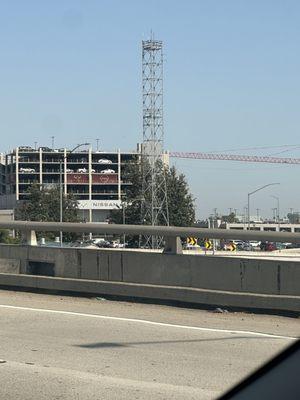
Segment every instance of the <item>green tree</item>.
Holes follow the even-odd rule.
[[[15,218],[18,220],[29,221],[52,222],[56,222],[60,221],[60,191],[58,186],[50,189],[45,188],[39,185],[32,185],[28,190],[28,199],[19,203],[15,211]],[[63,222],[79,222],[78,213],[78,201],[70,194],[63,196]],[[78,236],[73,234],[64,234],[66,240],[71,240]],[[53,238],[54,234],[48,234],[44,236]],[[38,236],[45,235],[40,233]]]
[[[195,221],[195,210],[194,199],[190,192],[185,176],[181,173],[179,174],[174,166],[167,170],[166,173],[167,195],[168,197],[169,221],[171,226],[191,226]]]
[[[17,238],[13,238],[10,234],[9,230],[3,229],[4,230],[0,230],[0,243],[11,244],[15,244],[19,243],[19,240]]]
[[[161,166],[157,179],[162,181],[164,173],[165,175],[167,190],[169,217],[170,226],[189,226],[193,224],[195,219],[195,211],[194,200],[189,190],[184,174],[178,174],[175,166],[168,169]],[[142,192],[142,170],[140,164],[128,164],[124,172],[123,181],[133,183],[126,192],[126,196],[120,209],[111,211],[111,221],[115,223],[123,223],[123,213],[125,208],[125,220],[126,224],[141,224],[141,205],[143,193]]]
[[[234,212],[232,212],[228,215],[223,215],[221,218],[222,222],[233,223],[239,222],[238,218],[236,218],[236,216]]]
[[[290,223],[295,224],[299,223],[300,221],[300,213],[296,212],[292,213],[288,213],[287,215],[287,219],[288,218]]]
[[[122,178],[123,182],[131,184],[127,188],[120,208],[116,210],[112,210],[110,213],[110,218],[111,222],[118,224],[122,224],[124,215],[125,215],[125,224],[140,224],[141,216],[141,210],[142,188],[142,173],[140,169],[140,165],[135,163],[127,163],[124,167],[123,175]]]

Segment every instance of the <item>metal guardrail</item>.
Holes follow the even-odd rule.
[[[156,226],[138,225],[129,225],[94,223],[45,222],[23,221],[11,221],[9,222],[0,222],[0,229],[7,229],[18,230],[24,233],[28,244],[33,245],[35,240],[35,231],[72,232],[106,234],[114,234],[119,235],[123,234],[130,235],[157,235],[165,238],[165,247],[164,252],[173,253],[177,254],[182,252],[181,242],[180,237],[187,237],[192,236],[196,238],[227,239],[253,240],[279,242],[300,243],[300,233],[280,232],[269,232],[236,230],[218,229],[213,229],[189,227]]]

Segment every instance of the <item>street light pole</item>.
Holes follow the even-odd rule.
[[[60,161],[60,179],[59,183],[60,187],[60,222],[63,222],[63,189],[62,170],[62,163],[66,164],[65,163],[66,158],[67,159],[68,154],[69,154],[73,153],[76,149],[82,146],[86,146],[90,144],[91,143],[81,143],[83,144],[79,144],[72,149],[69,153],[66,153]],[[60,232],[60,247],[62,247],[63,241],[63,234],[61,230]]]
[[[267,187],[275,185],[279,185],[281,183],[270,183],[268,184],[267,184],[249,193],[248,194],[248,219],[247,217],[248,221],[248,230],[250,230],[250,196],[255,193]]]

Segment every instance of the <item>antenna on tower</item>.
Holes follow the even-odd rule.
[[[153,32],[151,30],[151,40],[142,41],[142,77],[143,99],[143,132],[142,155],[143,184],[142,191],[143,195],[141,212],[142,224],[161,225],[169,225],[169,220],[166,181],[164,172],[165,170],[163,162],[164,142],[163,100],[163,45],[162,41],[154,40]],[[154,236],[146,237],[146,244],[152,248],[156,248],[160,247],[162,239]]]

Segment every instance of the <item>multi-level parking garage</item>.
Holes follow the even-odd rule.
[[[124,178],[124,167],[130,162],[136,162],[139,152],[124,152],[118,151],[114,152],[94,151],[90,148],[86,150],[79,149],[73,152],[67,149],[53,149],[42,147],[35,149],[26,146],[18,147],[6,155],[1,166],[3,182],[1,193],[1,201],[0,208],[13,209],[17,201],[26,199],[28,195],[28,188],[35,183],[51,188],[62,183],[64,194],[72,193],[78,201],[82,219],[89,221],[105,221],[110,210],[119,207],[127,188],[133,184]]]

